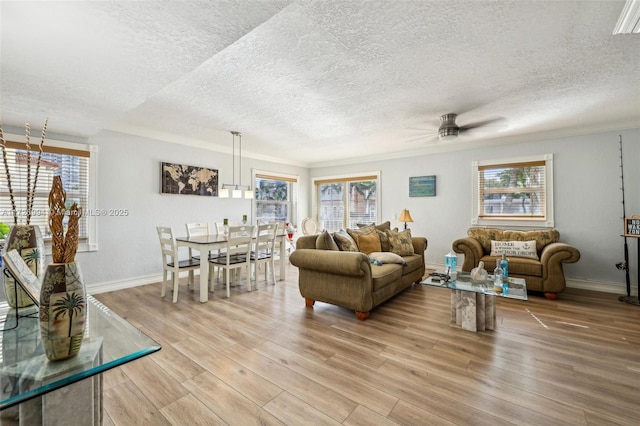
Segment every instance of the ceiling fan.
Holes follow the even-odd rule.
[[[442,141],[449,141],[457,139],[461,135],[468,133],[482,127],[495,124],[504,121],[502,117],[490,119],[460,126],[456,123],[456,119],[459,115],[455,113],[447,113],[440,117],[441,124],[437,130],[437,139],[435,133],[435,132],[412,139],[411,141],[421,140],[429,142]]]

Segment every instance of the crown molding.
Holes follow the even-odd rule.
[[[613,31],[613,35],[620,34],[625,34],[640,33],[640,0],[627,0],[624,6],[618,21]]]

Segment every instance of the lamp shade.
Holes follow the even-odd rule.
[[[413,222],[413,220],[411,216],[409,211],[407,209],[403,209],[398,220],[401,222],[405,222],[405,223],[409,222]]]
[[[229,189],[225,188],[221,188],[219,192],[219,198],[229,198]]]
[[[242,190],[236,188],[232,190],[232,198],[242,198]]]

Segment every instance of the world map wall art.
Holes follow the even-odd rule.
[[[207,196],[218,196],[218,170],[195,166],[184,165],[165,162],[161,162],[161,193],[172,194],[181,194]]]

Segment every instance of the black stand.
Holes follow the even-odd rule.
[[[640,238],[637,238],[637,263],[638,273],[637,282],[638,290],[636,296],[629,296],[631,295],[624,296],[620,296],[618,299],[623,302],[635,305],[640,307],[640,298],[639,300],[640,294]],[[629,268],[629,266],[627,263],[626,267]]]
[[[25,315],[20,315],[18,311],[18,307],[15,308],[15,325],[11,327],[7,328],[2,328],[0,331],[5,332],[3,331],[8,331],[13,330],[17,328],[19,324],[19,318],[23,317],[24,318],[33,318],[34,314],[38,314],[38,311]],[[9,277],[14,279],[14,296],[17,303],[18,300],[18,280],[13,275],[9,269],[5,268],[1,271],[5,274],[5,279]],[[5,317],[5,321],[0,321],[0,324],[6,324],[8,320]],[[37,305],[38,302],[33,301]]]

